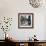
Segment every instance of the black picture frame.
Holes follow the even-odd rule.
[[[22,28],[21,29],[23,28],[28,29],[29,28],[31,28],[29,29],[34,28],[34,13],[18,13],[18,28]]]

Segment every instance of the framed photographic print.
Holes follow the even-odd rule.
[[[34,19],[33,15],[35,14],[32,13],[18,13],[18,28],[33,28]]]

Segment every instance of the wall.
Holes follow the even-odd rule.
[[[45,28],[44,31],[45,29],[44,34],[44,39],[46,39],[46,20],[45,22],[46,18],[46,14],[45,17],[45,21],[44,19],[45,23],[45,26],[44,24]]]
[[[28,37],[32,37],[35,33],[37,35],[37,39],[42,40],[44,40],[45,39],[46,41],[45,37],[45,33],[46,35],[45,30],[45,23],[44,19],[45,21],[45,16],[43,15],[46,15],[46,6],[44,4],[43,7],[37,8],[35,8],[31,7],[28,0],[0,0],[0,15],[1,17],[0,18],[5,16],[8,17],[12,17],[13,19],[12,25],[10,29],[11,30],[7,32],[10,36],[11,37],[14,39],[19,40],[26,40],[30,38]],[[18,29],[18,13],[21,13],[19,12],[24,13],[22,12],[27,13],[34,13],[34,28],[32,29]],[[3,31],[0,31],[0,36],[1,34],[0,39],[4,39],[5,38],[1,36],[4,35]],[[3,34],[2,35],[2,33],[3,33]]]

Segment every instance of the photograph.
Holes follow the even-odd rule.
[[[18,13],[18,27],[21,28],[33,28],[33,13]]]

